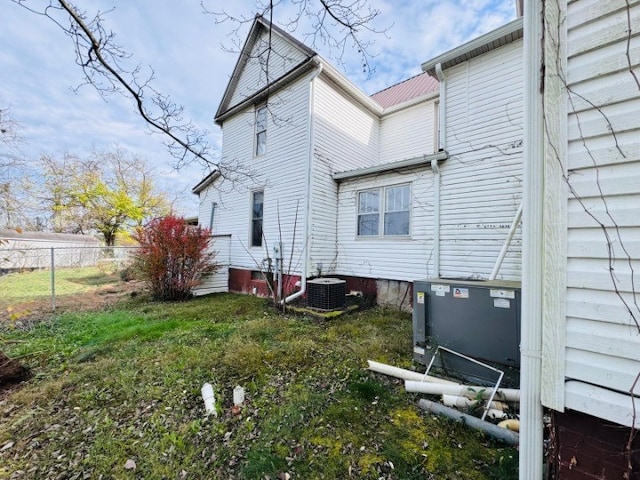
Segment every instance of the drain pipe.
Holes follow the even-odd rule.
[[[310,223],[311,211],[311,191],[313,177],[312,173],[314,149],[315,144],[314,139],[314,131],[313,127],[314,121],[314,116],[315,80],[321,73],[323,69],[323,64],[316,58],[317,69],[310,79],[309,83],[310,87],[309,96],[309,112],[307,136],[308,142],[308,151],[306,181],[305,230],[303,252],[303,265],[301,275],[301,281],[300,290],[284,298],[281,303],[286,304],[305,294],[307,285],[308,268],[309,260]]]
[[[522,201],[521,201],[517,210],[516,214],[512,223],[506,239],[502,247],[491,274],[489,278],[492,281],[496,279],[498,273],[503,262],[516,230],[521,218],[523,209],[523,205]]]
[[[440,212],[441,208],[440,203],[440,171],[437,160],[432,160],[431,165],[434,181],[434,195],[433,234],[434,278],[440,278]],[[438,113],[439,117],[438,122],[439,132],[435,151],[446,151],[446,81],[441,62],[437,63],[435,67],[436,76],[439,82],[439,104]]]
[[[434,203],[433,210],[434,208],[433,219],[433,236],[434,278],[440,278],[440,170],[438,164],[438,160],[432,158],[431,163],[431,167],[433,174]]]
[[[542,365],[542,349],[543,249],[544,245],[542,204],[544,192],[544,160],[543,111],[541,93],[540,67],[543,61],[541,43],[543,36],[543,0],[531,0],[524,3],[524,44],[523,48],[524,68],[524,119],[523,144],[524,148],[523,221],[521,335],[521,378],[519,479],[539,479],[543,477],[543,421],[541,397]]]

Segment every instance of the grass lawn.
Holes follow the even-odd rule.
[[[0,478],[74,478],[306,479],[517,479],[517,453],[451,421],[423,414],[417,407],[417,396],[405,393],[402,383],[366,371],[367,358],[408,368],[410,362],[411,318],[407,314],[375,309],[324,322],[301,317],[279,317],[263,300],[247,296],[221,294],[179,303],[153,303],[137,298],[105,311],[62,315],[24,331],[7,326],[0,331],[1,349],[32,367],[33,379],[0,400]],[[200,391],[203,382],[213,383],[219,407],[218,417],[206,416]],[[240,412],[232,411],[232,390],[238,384],[246,389],[246,400]]]

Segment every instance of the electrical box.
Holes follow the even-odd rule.
[[[318,278],[307,281],[307,305],[312,308],[329,311],[345,308],[346,300],[346,281],[336,278]]]
[[[520,330],[521,282],[468,280],[438,278],[413,281],[413,357],[416,362],[427,365],[436,346],[442,346],[454,351],[511,372],[516,371],[516,378],[520,365]]]

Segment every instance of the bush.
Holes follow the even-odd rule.
[[[140,245],[140,249],[136,254],[136,263],[145,280],[150,281],[153,297],[158,300],[182,300],[190,297],[192,288],[199,284],[202,276],[213,272],[218,268],[214,261],[214,254],[208,251],[210,235],[209,230],[187,225],[183,218],[170,215],[152,220],[145,227],[138,230],[135,236]]]

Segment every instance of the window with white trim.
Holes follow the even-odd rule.
[[[358,205],[357,236],[364,237],[382,236],[387,237],[408,236],[410,232],[411,189],[409,183],[381,188],[371,189],[358,192]]]
[[[259,156],[266,153],[267,129],[267,106],[262,106],[255,109],[255,156]]]

